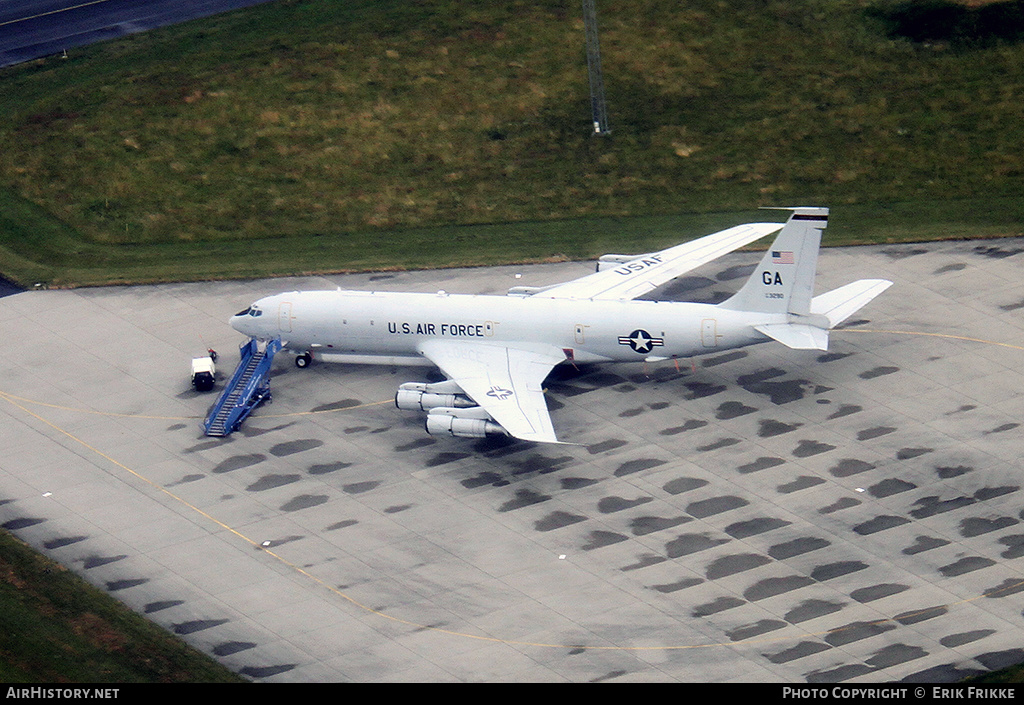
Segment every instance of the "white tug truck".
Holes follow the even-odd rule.
[[[207,356],[192,358],[192,365],[191,382],[196,391],[209,391],[213,389],[215,380],[215,363],[217,355],[215,351],[210,349]]]

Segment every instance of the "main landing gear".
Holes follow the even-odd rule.
[[[295,359],[295,363],[296,367],[300,368],[305,368],[309,366],[312,361],[312,356],[308,351],[299,355]]]

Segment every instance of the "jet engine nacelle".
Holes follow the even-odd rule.
[[[429,413],[426,418],[425,429],[429,435],[448,435],[457,437],[476,438],[484,438],[490,436],[507,436],[505,429],[495,422],[486,419],[461,417],[444,412],[440,413]]]
[[[400,388],[396,393],[395,400],[396,407],[403,410],[424,411],[439,407],[462,408],[469,408],[477,405],[467,396],[455,393],[435,393],[417,390]]]
[[[645,254],[637,255],[606,254],[599,257],[596,266],[596,271],[599,272],[619,266],[622,264],[649,256]]]

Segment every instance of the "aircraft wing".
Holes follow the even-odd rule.
[[[527,441],[558,443],[543,394],[542,383],[554,366],[566,359],[563,350],[549,345],[521,345],[434,339],[420,343],[420,351],[437,366],[511,435]]]
[[[546,298],[578,299],[630,300],[647,293],[677,277],[702,265],[781,229],[783,223],[751,223],[738,226],[651,254],[643,255],[614,267],[539,291],[534,296]]]

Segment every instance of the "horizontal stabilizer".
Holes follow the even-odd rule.
[[[755,325],[755,329],[792,349],[802,350],[807,349],[828,350],[828,330],[812,325],[796,323],[773,324]]]
[[[812,314],[824,315],[829,321],[830,328],[837,326],[893,284],[889,281],[878,279],[867,279],[857,281],[813,298],[810,309]]]

